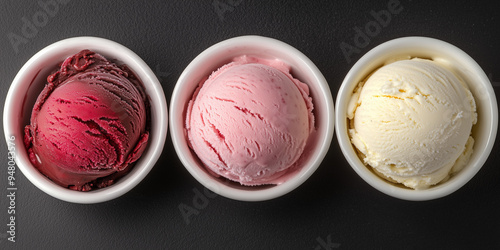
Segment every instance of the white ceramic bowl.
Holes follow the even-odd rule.
[[[327,82],[316,66],[302,53],[288,44],[270,38],[258,36],[242,36],[223,41],[212,46],[201,53],[189,64],[181,75],[174,89],[170,105],[170,131],[175,149],[181,161],[194,178],[207,188],[216,193],[231,199],[246,201],[259,201],[271,199],[281,196],[293,190],[303,183],[315,171],[322,161],[328,150],[333,136],[334,116],[333,100]],[[277,58],[290,65],[292,75],[308,85],[313,99],[315,119],[316,119],[317,138],[314,143],[307,145],[308,152],[300,172],[290,179],[280,185],[253,187],[246,187],[226,180],[222,177],[216,178],[207,172],[195,154],[189,149],[185,131],[185,113],[186,107],[201,79],[209,75],[220,67],[229,62],[234,58],[243,55],[249,55],[266,58]]]
[[[139,183],[148,173],[155,164],[162,151],[167,133],[168,113],[165,97],[161,86],[155,75],[143,60],[132,51],[120,44],[106,39],[93,37],[75,37],[59,41],[44,48],[27,61],[15,77],[8,92],[4,108],[3,123],[7,142],[15,145],[14,152],[17,165],[24,175],[37,187],[51,196],[65,201],[77,203],[95,203],[107,201],[123,195]],[[32,108],[38,95],[45,85],[47,76],[58,69],[58,64],[68,57],[84,49],[89,49],[101,54],[107,58],[120,64],[126,64],[144,84],[146,93],[149,98],[151,106],[151,127],[148,145],[142,156],[135,164],[131,172],[112,185],[108,187],[87,192],[74,191],[57,185],[40,173],[31,163],[23,143],[24,127],[29,124]]]
[[[357,174],[369,184],[378,190],[388,195],[401,199],[418,201],[435,199],[448,195],[462,187],[478,172],[487,159],[491,151],[496,137],[498,122],[498,116],[497,103],[494,91],[488,78],[479,65],[463,51],[448,43],[435,39],[423,37],[403,37],[386,42],[372,49],[356,62],[346,76],[339,90],[336,102],[336,133],[341,149],[347,160]],[[475,140],[474,151],[467,165],[458,173],[445,182],[436,185],[426,190],[413,190],[394,185],[382,179],[375,174],[361,161],[351,143],[348,132],[347,108],[354,89],[362,79],[389,60],[403,56],[408,56],[446,60],[451,66],[467,83],[476,101],[478,117],[478,121],[472,130],[472,135]]]

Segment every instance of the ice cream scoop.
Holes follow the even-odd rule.
[[[371,166],[376,173],[390,181],[402,184],[413,189],[424,189],[443,181],[449,176],[458,171],[466,164],[472,152],[474,140],[471,136],[471,130],[477,119],[475,101],[466,84],[446,66],[445,62],[415,58],[410,60],[400,60],[381,67],[361,82],[353,95],[348,110],[347,117],[351,120],[349,133],[353,144],[357,149],[366,165]]]
[[[148,103],[140,82],[133,73],[125,65],[119,66],[96,53],[88,50],[84,50],[64,60],[58,71],[48,76],[46,85],[38,97],[32,111],[30,123],[25,129],[25,144],[32,162],[40,172],[59,185],[73,189],[84,191],[109,186],[130,170],[131,164],[139,158],[147,145],[148,137]]]
[[[241,56],[212,73],[208,78],[201,81],[199,86],[188,105],[186,115],[186,131],[190,146],[209,172],[246,185],[278,184],[286,180],[287,173],[294,169],[306,146],[308,139],[314,128],[314,117],[312,113],[313,106],[307,85],[292,77],[289,66],[278,60],[270,60],[247,56]]]

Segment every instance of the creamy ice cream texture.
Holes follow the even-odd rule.
[[[88,50],[84,50],[66,59],[61,65],[59,70],[47,78],[48,82],[39,96],[33,108],[30,123],[25,129],[25,144],[32,162],[38,170],[59,185],[76,190],[86,191],[111,185],[130,170],[131,164],[137,160],[143,152],[147,144],[149,133],[147,129],[148,104],[140,82],[126,66],[119,66],[109,61],[101,55]]]
[[[202,81],[188,105],[186,117],[186,131],[190,146],[203,163],[210,173],[247,185],[278,184],[286,180],[287,175],[298,167],[297,163],[303,152],[309,137],[314,129],[314,118],[312,112],[313,106],[307,85],[292,77],[289,66],[278,60],[266,60],[261,58],[242,56],[227,64],[211,74],[208,79]]]
[[[348,110],[351,128],[349,132],[353,144],[366,164],[372,167],[376,173],[386,179],[414,189],[425,189],[446,180],[449,176],[461,170],[468,161],[473,149],[474,140],[470,132],[477,119],[475,101],[466,84],[449,69],[444,61],[413,58],[409,60],[400,60],[381,67],[368,77],[365,82],[361,82],[352,97]]]

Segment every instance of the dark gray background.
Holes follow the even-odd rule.
[[[330,248],[347,249],[433,249],[500,248],[500,162],[497,142],[489,159],[477,175],[459,191],[441,199],[423,202],[409,202],[387,196],[370,187],[350,167],[341,153],[335,136],[323,163],[309,180],[288,195],[269,201],[252,203],[235,201],[222,197],[209,198],[207,202],[187,224],[178,208],[181,203],[193,207],[194,192],[203,192],[204,188],[187,172],[179,161],[168,136],[162,156],[144,181],[124,196],[106,203],[88,205],[72,204],[55,199],[39,190],[25,178],[21,172],[17,171],[16,243],[7,242],[8,205],[7,194],[7,148],[5,142],[0,143],[0,249],[7,249],[159,248],[178,249],[326,249]],[[16,73],[28,59],[45,46],[65,38],[87,35],[107,38],[122,44],[137,53],[156,73],[162,84],[168,102],[177,79],[189,62],[198,54],[215,43],[235,36],[253,34],[275,38],[294,46],[314,61],[329,83],[334,100],[343,79],[354,62],[373,47],[393,38],[416,35],[437,38],[454,44],[473,57],[490,77],[498,97],[500,82],[500,25],[498,4],[469,1],[452,2],[401,0],[402,12],[392,16],[390,23],[381,29],[360,52],[352,55],[352,62],[348,63],[339,46],[343,41],[354,46],[355,27],[364,28],[373,18],[369,12],[386,10],[389,0],[356,3],[352,1],[268,1],[232,0],[182,1],[86,1],[66,0],[37,28],[38,32],[18,47],[17,53],[7,37],[10,32],[22,36],[23,17],[30,20],[44,9],[38,3],[52,0],[29,1],[1,0],[0,5],[0,103],[4,103],[7,91]],[[217,12],[213,3],[226,7],[226,12]],[[322,243],[331,242],[327,248],[322,248]]]

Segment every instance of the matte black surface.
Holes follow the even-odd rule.
[[[489,159],[477,175],[459,191],[441,199],[423,202],[410,202],[389,197],[372,188],[353,171],[341,153],[335,136],[324,161],[311,178],[293,192],[271,201],[250,203],[231,200],[223,197],[208,198],[205,203],[192,204],[197,192],[204,192],[204,188],[186,171],[177,157],[169,136],[160,160],[141,184],[120,198],[100,204],[82,205],[60,201],[39,190],[17,170],[16,225],[16,243],[8,241],[8,235],[7,146],[4,139],[0,146],[0,249],[104,249],[108,248],[219,249],[467,249],[500,248],[500,165],[498,140]],[[343,79],[355,61],[372,48],[393,38],[416,35],[437,38],[454,44],[473,57],[490,77],[498,97],[500,82],[500,25],[498,4],[467,1],[442,2],[400,0],[400,13],[391,15],[391,20],[374,35],[366,45],[352,55],[349,63],[339,47],[342,41],[354,46],[355,27],[363,28],[375,18],[369,13],[388,9],[389,0],[356,3],[352,1],[260,1],[237,0],[179,1],[102,1],[50,0],[28,1],[2,0],[0,4],[0,103],[4,104],[7,91],[16,73],[28,59],[45,46],[65,38],[87,35],[107,38],[122,44],[135,52],[155,71],[163,86],[167,103],[179,75],[194,57],[214,43],[236,36],[254,34],[275,38],[294,46],[314,61],[329,83],[334,100]],[[39,27],[21,44],[13,46],[9,40],[9,34],[22,35],[24,22],[38,17]],[[188,224],[178,208],[181,203],[198,210],[198,214],[189,217]],[[59,3],[48,13],[39,3]]]

